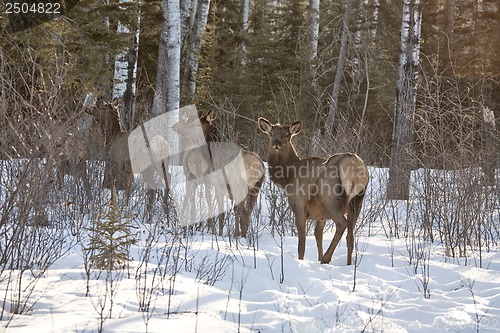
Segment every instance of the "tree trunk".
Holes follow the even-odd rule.
[[[135,110],[136,94],[137,72],[137,64],[139,40],[140,15],[140,11],[138,10],[137,20],[134,29],[133,39],[131,43],[132,45],[127,51],[119,53],[115,56],[114,72],[113,97],[120,99],[120,121],[122,128],[126,131],[130,131],[133,127]],[[117,30],[117,34],[128,34],[132,31],[128,27],[120,22],[118,22]],[[121,3],[131,2],[131,0],[120,0]]]
[[[182,95],[185,96],[187,104],[190,104],[194,102],[196,91],[196,85],[200,51],[201,49],[201,41],[206,28],[207,21],[209,10],[210,0],[198,0],[197,5],[195,19],[189,34],[189,39],[183,78],[183,82],[182,86],[183,90]]]
[[[247,65],[247,53],[246,40],[248,32],[249,24],[249,0],[241,0],[241,20],[242,28],[241,35],[242,33],[241,46],[241,54],[242,52],[241,64],[243,67]]]
[[[153,115],[158,115],[170,110],[174,109],[179,106],[180,72],[180,49],[181,45],[180,34],[180,23],[179,2],[175,0],[163,0],[163,22],[159,45],[156,85],[152,111]]]
[[[392,149],[389,174],[389,181],[387,189],[387,198],[392,199],[407,200],[409,197],[409,186],[411,170],[411,161],[413,154],[413,129],[417,87],[420,45],[421,15],[420,0],[404,0],[401,33],[401,50],[399,64],[399,74],[397,82],[392,144]]]
[[[320,94],[317,80],[318,60],[318,50],[320,19],[320,0],[309,0],[307,35],[308,69],[307,74],[309,94],[307,96],[307,108],[315,110],[315,119],[310,139],[311,154],[319,156],[323,153],[321,145],[322,140],[320,123],[323,121],[322,113],[318,102],[320,99]]]
[[[309,54],[308,59],[308,75],[312,86],[314,91],[316,85],[317,58],[318,49],[319,31],[320,5],[320,0],[309,0],[308,25],[308,50]]]
[[[159,45],[158,65],[157,70],[156,89],[153,104],[152,115],[158,115],[168,111],[179,109],[180,97],[180,65],[181,43],[181,25],[179,0],[163,0],[163,22]]]
[[[349,25],[351,8],[352,4],[352,0],[345,0],[345,10],[343,18],[343,28],[341,40],[341,44],[335,77],[333,87],[332,96],[331,96],[329,112],[326,120],[324,137],[325,141],[330,141],[333,133],[333,128],[335,116],[337,112],[338,106],[338,99],[340,94],[340,90],[345,64],[346,57],[347,53],[347,47],[349,36]]]
[[[187,51],[188,41],[191,29],[194,23],[197,5],[198,0],[181,0],[180,2],[181,32],[181,51],[182,57],[185,57]]]
[[[168,111],[166,115],[168,124],[174,124],[178,119],[178,112],[168,112],[178,110],[180,102],[180,78],[181,32],[181,21],[179,0],[163,0],[163,24],[159,42],[158,61],[156,84],[156,88],[153,102],[152,111],[153,116],[158,116]],[[172,150],[173,151],[178,151],[179,143],[178,136],[168,130],[164,135]]]
[[[166,35],[162,34],[162,39],[166,39],[166,48],[167,52],[166,59],[166,71],[165,75],[166,83],[163,88],[166,90],[166,97],[165,101],[166,111],[175,110],[179,108],[180,98],[180,87],[181,37],[180,11],[179,0],[164,0],[163,5],[164,25],[167,24]]]
[[[365,35],[364,33],[366,29],[367,13],[368,0],[365,0],[354,3],[354,19],[352,39],[353,40],[352,44],[353,54],[350,59],[351,63],[351,73],[353,92],[353,100],[356,100],[360,91],[360,85],[363,78],[362,66],[363,42],[367,46],[366,40],[363,39]]]
[[[377,33],[378,21],[378,17],[380,2],[380,0],[372,0],[370,20],[369,25],[369,30],[371,39],[371,43],[375,38]]]
[[[483,118],[483,140],[484,144],[483,149],[483,158],[482,169],[485,176],[485,180],[487,185],[491,186],[495,186],[495,172],[498,156],[498,140],[495,122],[495,116],[493,110],[483,106],[482,112]]]

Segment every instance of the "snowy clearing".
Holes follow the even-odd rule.
[[[318,264],[314,236],[308,236],[305,261],[297,260],[297,239],[288,229],[269,226],[269,183],[262,187],[259,218],[254,218],[253,237],[249,240],[215,236],[199,232],[187,237],[176,235],[160,224],[142,224],[131,218],[138,241],[130,247],[129,256],[132,260],[123,270],[111,272],[85,269],[85,258],[81,243],[73,239],[75,234],[66,234],[68,250],[39,277],[36,269],[25,271],[22,279],[16,279],[19,270],[5,268],[1,276],[0,289],[3,312],[1,324],[5,332],[94,332],[102,328],[104,332],[405,332],[498,332],[500,328],[500,256],[498,249],[498,239],[468,250],[466,257],[456,258],[445,256],[446,246],[437,236],[432,242],[422,236],[416,220],[421,212],[415,203],[382,201],[386,170],[371,168],[372,178],[357,232],[354,265],[346,266],[346,243],[342,240],[330,265]],[[17,297],[26,300],[27,310],[24,314],[11,314],[11,308]],[[499,224],[498,193],[494,206],[486,213],[489,223]],[[331,225],[324,236],[324,247],[328,246],[334,233]],[[398,227],[390,226],[394,221],[399,223]]]

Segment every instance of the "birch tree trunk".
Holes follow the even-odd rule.
[[[177,122],[179,118],[178,111],[180,104],[180,68],[182,43],[181,28],[181,15],[180,0],[163,0],[162,4],[163,20],[159,43],[156,88],[152,108],[152,116],[159,116],[165,113],[161,124],[153,123],[148,126],[155,128],[168,127]],[[175,152],[179,151],[179,137],[170,130],[166,130],[160,134],[166,139],[171,151]],[[148,218],[155,199],[155,189],[149,189],[147,195],[147,208]],[[169,189],[168,185],[163,199],[164,209],[168,209],[168,195]],[[160,176],[167,178],[167,168],[166,164],[162,162]],[[150,184],[155,184],[154,175],[148,173],[145,177],[146,181]],[[170,163],[180,163],[174,156],[170,156]],[[143,127],[144,133],[151,134],[155,130],[148,131]],[[165,183],[168,183],[168,179],[164,179]]]
[[[175,110],[179,108],[180,100],[180,79],[181,47],[181,34],[180,11],[179,0],[164,0],[163,5],[164,25],[166,22],[167,28],[167,36],[162,35],[162,38],[166,38],[167,47],[166,48],[167,52],[166,73],[165,77],[166,81],[166,85],[163,87],[166,91],[166,95],[165,106],[167,111]]]
[[[317,84],[316,82],[317,60],[318,49],[319,31],[320,5],[320,0],[309,0],[308,25],[308,49],[309,53],[308,58],[308,75],[312,86],[314,91]]]
[[[351,74],[353,90],[354,93],[353,98],[355,100],[360,92],[359,87],[363,78],[362,75],[362,63],[363,43],[367,46],[367,41],[363,40],[367,19],[367,12],[368,0],[365,0],[354,3],[354,18],[353,31],[352,35],[353,42],[352,50],[353,48],[353,54],[350,59],[351,63]]]
[[[307,24],[307,42],[308,60],[307,77],[310,91],[309,92],[307,105],[316,111],[314,124],[311,135],[311,143],[310,145],[312,149],[311,154],[319,156],[322,154],[321,147],[322,138],[320,125],[323,120],[321,110],[318,109],[319,92],[317,80],[318,60],[318,47],[320,22],[320,0],[309,0],[309,4]]]
[[[371,8],[370,15],[369,29],[371,40],[372,42],[375,38],[377,33],[378,25],[378,17],[380,2],[380,0],[372,0]]]
[[[338,109],[338,100],[340,93],[341,84],[345,65],[349,35],[349,25],[351,12],[352,0],[345,0],[345,10],[343,18],[343,27],[341,40],[341,44],[337,66],[336,73],[334,81],[332,94],[330,102],[330,106],[325,126],[324,140],[331,140],[333,132],[334,119]]]
[[[210,0],[198,0],[197,5],[195,19],[189,34],[189,39],[187,47],[187,52],[183,78],[182,90],[182,94],[186,99],[188,105],[194,102],[196,91],[196,84],[199,61],[199,56],[201,48],[201,41],[206,28],[210,2]]]
[[[178,109],[180,102],[180,71],[181,49],[181,28],[180,7],[179,0],[163,0],[162,6],[163,10],[163,22],[159,45],[158,66],[157,70],[156,89],[154,98],[152,111],[153,115],[159,115],[165,112]]]
[[[421,20],[421,0],[404,0],[401,31],[401,45],[399,65],[399,74],[397,82],[391,157],[389,175],[389,181],[387,189],[387,198],[392,199],[407,200],[409,197],[409,188],[411,169],[411,159],[413,155],[413,129],[418,77],[420,42]]]
[[[136,94],[137,72],[137,66],[139,39],[140,21],[140,12],[138,8],[137,15],[137,20],[134,29],[133,39],[131,43],[132,45],[128,50],[118,53],[115,57],[113,90],[112,97],[120,99],[120,105],[119,109],[120,113],[120,122],[122,127],[125,131],[129,131],[133,128],[133,124],[135,111]],[[130,28],[123,24],[119,20],[117,27],[117,34],[128,34],[131,32]],[[120,3],[129,3],[134,0],[120,0]]]
[[[197,5],[198,0],[180,0],[181,32],[181,57],[185,57],[187,50],[188,40],[191,29],[194,23]]]
[[[249,0],[241,0],[241,16],[242,32],[241,51],[242,53],[241,64],[244,68],[247,64],[247,51],[246,40],[248,32],[249,26]]]
[[[487,107],[483,107],[482,111],[483,125],[483,143],[484,141],[483,150],[483,158],[482,169],[485,176],[485,180],[487,185],[491,186],[495,186],[495,171],[497,163],[498,157],[499,138],[497,137],[498,133],[496,130],[495,120],[495,116],[493,111]]]
[[[168,112],[178,110],[180,105],[180,72],[181,50],[181,22],[180,5],[179,0],[163,0],[162,6],[163,12],[163,23],[159,42],[158,61],[155,93],[152,108],[152,116],[158,116],[166,112],[164,120],[168,125],[172,125],[178,121],[178,112]],[[179,137],[170,131],[162,133],[173,151],[178,151],[179,147]],[[172,160],[172,164],[179,161]]]

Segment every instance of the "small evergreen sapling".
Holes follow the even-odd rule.
[[[109,271],[122,268],[129,259],[129,247],[136,242],[130,230],[131,226],[130,221],[130,216],[122,212],[117,205],[115,195],[101,213],[100,217],[89,230],[91,232],[90,241],[90,245],[88,249],[92,254],[90,259],[94,268]]]

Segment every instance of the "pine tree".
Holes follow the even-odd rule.
[[[95,269],[110,271],[122,268],[129,260],[129,247],[135,243],[131,230],[130,217],[122,212],[119,208],[116,202],[116,194],[110,201],[106,211],[104,211],[99,219],[95,222],[94,226],[88,229],[91,233],[90,244],[86,251],[90,251],[92,254],[90,258],[92,265]]]

